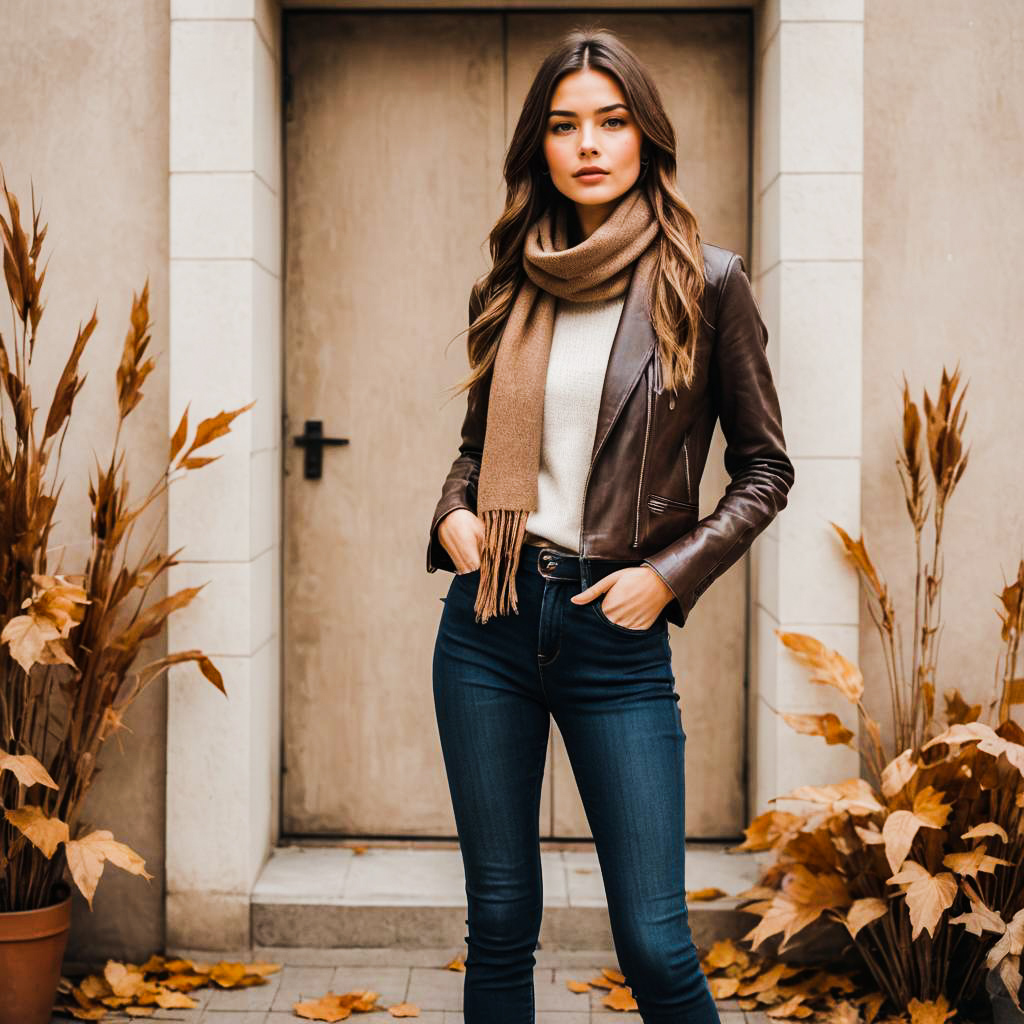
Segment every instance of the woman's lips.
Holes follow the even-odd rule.
[[[577,180],[584,183],[595,183],[601,181],[607,176],[607,172],[589,172],[575,176]]]

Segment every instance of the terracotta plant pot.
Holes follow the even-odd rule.
[[[0,1024],[46,1024],[50,1022],[70,927],[72,898],[70,888],[66,883],[61,883],[54,892],[61,901],[42,908],[28,911],[0,912]]]

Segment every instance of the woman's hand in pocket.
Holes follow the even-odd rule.
[[[445,515],[438,525],[438,538],[456,566],[457,573],[465,573],[480,567],[480,549],[483,541],[484,531],[483,521],[468,508],[456,508]]]

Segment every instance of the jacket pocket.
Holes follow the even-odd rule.
[[[687,501],[682,501],[657,494],[652,494],[648,495],[647,504],[649,511],[654,514],[661,514],[667,511],[675,510],[696,512],[698,507],[695,503]]]

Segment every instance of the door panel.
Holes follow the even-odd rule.
[[[447,387],[466,372],[465,337],[444,346],[465,325],[469,283],[487,267],[482,241],[501,208],[503,69],[500,14],[358,14],[290,15],[287,36],[293,107],[286,128],[287,186],[285,580],[285,722],[284,831],[294,833],[438,835],[455,832],[434,718],[430,671],[433,640],[445,578],[424,572],[424,527],[457,444],[464,398],[445,402]],[[303,453],[291,440],[307,419],[322,419],[325,434],[350,438],[348,446],[325,449],[322,480],[303,479]]]
[[[487,234],[503,207],[502,162],[531,74],[553,39],[577,20],[570,14],[485,12],[288,13],[285,54],[292,88],[285,134],[286,177],[284,691],[283,832],[294,835],[456,836],[433,711],[431,665],[434,636],[450,574],[423,572],[425,528],[457,446],[465,395],[448,400],[450,386],[467,372],[464,329],[469,286],[488,266]],[[732,13],[605,13],[603,17],[652,67],[678,134],[681,190],[697,211],[705,239],[745,251],[748,211],[749,17]],[[705,596],[683,631],[672,629],[674,661],[687,737],[687,826],[691,836],[739,835],[743,823],[745,593],[742,561]],[[541,828],[544,837],[590,836],[560,735],[553,727],[542,799]],[[303,478],[303,450],[292,441],[308,420],[322,420],[324,433],[350,442],[324,450],[321,479]],[[711,510],[726,481],[717,431],[701,493],[701,513]]]

